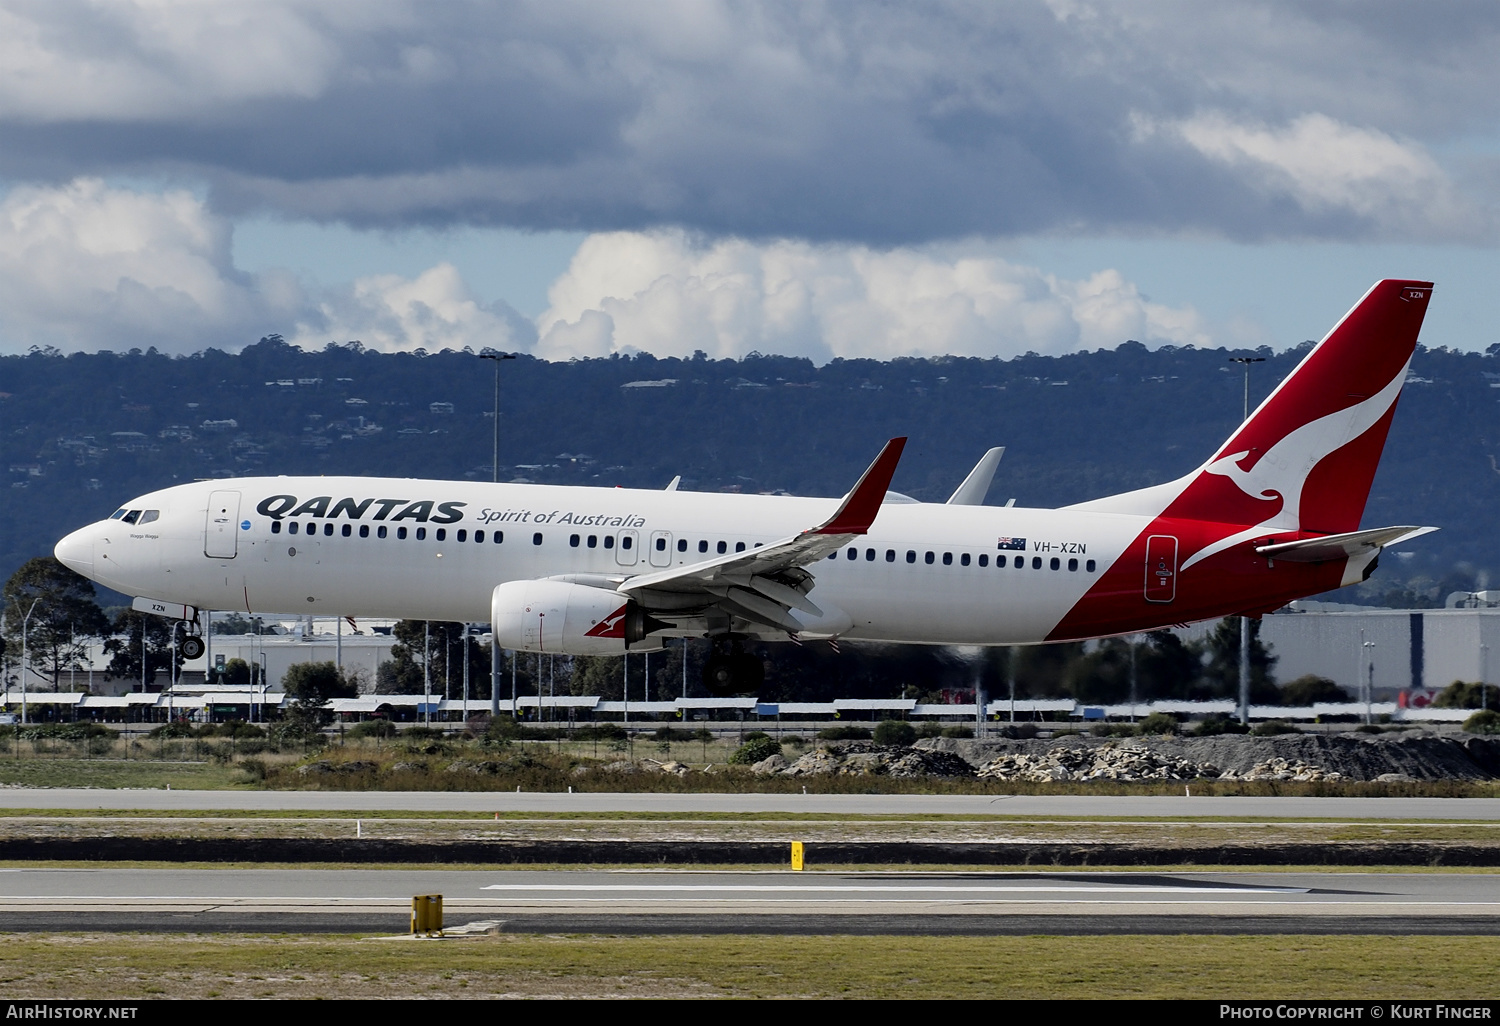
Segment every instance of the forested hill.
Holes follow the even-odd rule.
[[[684,489],[844,493],[890,435],[912,438],[892,487],[925,500],[943,501],[989,445],[1008,446],[989,500],[1050,507],[1163,481],[1189,470],[1207,456],[1240,419],[1243,380],[1228,351],[1146,347],[1129,341],[1113,351],[1005,360],[959,359],[837,360],[821,368],[801,359],[752,355],[739,362],[636,356],[553,364],[523,356],[500,364],[501,477],[505,480],[660,487],[681,473]],[[272,336],[234,355],[213,351],[179,359],[149,352],[0,357],[0,463],[9,475],[0,491],[0,574],[6,575],[71,529],[105,515],[136,493],[195,478],[261,474],[348,474],[486,479],[490,477],[494,364],[469,353],[379,354],[353,344],[305,353]],[[1444,530],[1409,545],[1410,556],[1388,558],[1362,600],[1381,601],[1387,588],[1411,586],[1433,600],[1500,567],[1500,357],[1423,349],[1414,362],[1364,524],[1433,524]],[[1295,365],[1305,346],[1254,365],[1251,392],[1255,403]]]

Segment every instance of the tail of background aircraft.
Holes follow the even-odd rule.
[[[1193,473],[1168,484],[1085,503],[1071,508],[1131,513],[1250,526],[1271,533],[1301,532],[1332,534],[1357,530],[1433,287],[1431,282],[1388,280],[1377,282],[1213,456]]]

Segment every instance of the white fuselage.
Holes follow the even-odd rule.
[[[508,582],[573,575],[627,576],[712,559],[722,552],[768,544],[819,524],[839,505],[837,499],[349,477],[229,479],[178,486],[135,498],[125,509],[143,511],[135,523],[110,518],[84,528],[58,543],[57,555],[76,570],[120,592],[206,609],[486,622],[495,586]],[[1043,641],[1151,521],[1149,517],[1110,513],[928,504],[908,501],[886,502],[866,537],[807,567],[817,580],[810,599],[847,614],[853,625],[840,634],[850,639],[943,644],[1023,644]]]

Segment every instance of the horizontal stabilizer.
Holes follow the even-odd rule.
[[[1391,545],[1437,531],[1436,527],[1393,526],[1260,546],[1256,546],[1255,551],[1264,557],[1294,562],[1325,562],[1369,553]]]

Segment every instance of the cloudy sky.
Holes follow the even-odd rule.
[[[0,350],[238,347],[272,331],[308,347],[352,339],[383,349],[498,347],[562,359],[620,351],[737,356],[754,349],[813,357],[1055,353],[1122,342],[1286,347],[1319,335],[1379,276],[1428,277],[1440,283],[1423,341],[1474,350],[1500,341],[1494,310],[1500,248],[1500,6],[1474,3],[1094,3],[1078,0],[953,3],[485,2],[111,2],[0,0]]]

